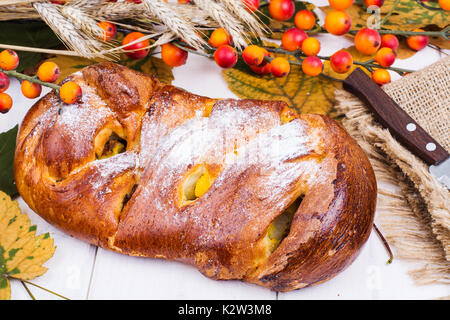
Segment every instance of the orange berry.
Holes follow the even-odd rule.
[[[68,81],[61,86],[59,93],[59,95],[62,101],[67,104],[72,104],[76,103],[80,99],[82,95],[82,91],[79,85],[76,83],[72,81]]]
[[[97,23],[99,24],[98,25],[103,31],[103,32],[101,36],[99,36],[99,39],[105,41],[109,41],[115,37],[117,32],[117,28],[116,27],[113,23],[105,21],[101,21]]]
[[[212,47],[217,48],[223,45],[227,45],[231,44],[232,38],[224,28],[218,28],[213,31],[210,37],[208,42]]]
[[[384,5],[384,0],[364,0],[364,2],[366,6],[366,7],[375,6],[382,7],[383,3]]]
[[[323,70],[323,64],[321,60],[318,57],[314,56],[310,56],[306,58],[305,58],[302,63],[302,69],[304,73],[310,76],[316,76],[320,74]]]
[[[284,21],[289,20],[293,15],[295,11],[295,6],[293,1],[291,0],[271,0],[269,4],[269,13],[271,17],[277,20]]]
[[[397,37],[395,35],[391,34],[385,34],[381,36],[381,47],[386,47],[390,48],[395,51],[398,49],[399,45],[399,41]]]
[[[388,83],[392,80],[388,71],[384,69],[375,69],[377,70],[373,71],[372,76],[373,81],[379,85],[383,85]]]
[[[407,43],[410,48],[417,51],[421,50],[427,46],[429,41],[429,40],[428,36],[422,35],[415,35],[407,38]],[[414,29],[413,32],[422,32],[425,30],[419,29]]]
[[[366,28],[362,28],[364,29],[359,30],[356,35],[354,40],[356,48],[360,52],[366,55],[371,55],[375,53],[379,48],[381,44],[381,38],[378,32],[374,29]]]
[[[58,78],[60,74],[60,70],[58,65],[55,63],[50,61],[46,61],[39,66],[37,73],[38,78],[42,81],[47,82],[55,82]]]
[[[178,47],[171,43],[166,43],[161,46],[161,57],[163,61],[163,62],[172,67],[178,67],[185,64],[188,56],[188,52]]]
[[[270,73],[271,70],[270,63],[265,60],[263,60],[263,61],[260,65],[256,66],[252,65],[249,66],[253,72],[257,73],[255,74],[264,75]],[[274,55],[272,52],[268,52],[266,49],[262,49],[264,50],[264,56],[267,57],[274,57]]]
[[[259,9],[260,3],[260,1],[258,0],[244,0],[242,1],[245,6],[246,10],[252,13]]]
[[[40,96],[42,91],[42,87],[40,84],[31,82],[27,80],[24,80],[21,85],[21,90],[23,95],[28,98],[31,99],[32,99],[36,98]]]
[[[264,58],[264,49],[256,45],[250,45],[246,47],[242,53],[242,57],[245,63],[249,65],[259,65],[263,62]]]
[[[353,4],[353,0],[328,0],[329,3],[331,7],[337,10],[344,10],[348,8]]]
[[[275,57],[270,63],[270,70],[272,74],[276,77],[283,77],[287,75],[290,71],[290,66],[289,61],[282,57]]]
[[[140,59],[145,58],[148,54],[150,50],[149,48],[150,44],[148,39],[143,40],[138,42],[131,45],[126,46],[126,45],[135,41],[145,36],[145,35],[139,32],[132,32],[125,36],[125,37],[122,42],[122,45],[125,45],[124,50],[129,51],[124,53],[129,57],[133,59]],[[130,51],[132,50],[136,50],[137,51]]]
[[[333,10],[328,13],[325,18],[324,28],[331,34],[336,35],[342,35],[346,33],[350,30],[351,24],[351,19],[350,17],[346,12],[338,10]]]
[[[9,88],[10,82],[10,81],[9,77],[5,74],[1,72],[0,73],[0,93],[5,91]]]
[[[332,55],[330,59],[330,63],[331,67],[335,72],[340,73],[344,73],[348,72],[351,68],[353,64],[353,60],[352,55],[348,52],[343,50],[339,50]]]
[[[303,41],[308,37],[306,33],[302,30],[294,27],[289,29],[283,33],[281,41],[283,49],[289,51],[295,51],[299,50],[302,46]]]
[[[218,65],[223,68],[231,68],[235,66],[237,62],[238,58],[238,56],[236,50],[232,47],[228,45],[223,45],[216,50],[214,54],[214,59],[217,65]]]
[[[396,53],[390,48],[384,47],[377,51],[377,52],[374,59],[380,66],[387,67],[391,66],[395,61],[396,57]]]
[[[185,4],[190,3],[190,0],[178,0],[178,3],[181,4]]]
[[[8,49],[4,50],[0,53],[0,68],[4,70],[12,70],[16,69],[19,63],[19,58],[16,52],[12,50]]]
[[[316,18],[313,12],[305,9],[297,12],[294,18],[294,22],[296,27],[302,30],[309,30],[313,28],[316,23]]]
[[[444,10],[446,11],[450,11],[450,0],[439,0],[438,2],[440,7]]]
[[[320,44],[319,40],[313,37],[309,37],[305,39],[302,44],[302,51],[305,55],[309,56],[313,56],[318,54],[320,50]]]
[[[0,93],[0,113],[6,113],[11,109],[12,105],[12,98],[6,93],[2,93],[4,92]]]

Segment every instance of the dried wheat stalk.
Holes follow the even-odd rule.
[[[187,43],[197,49],[201,49],[205,43],[203,39],[198,35],[196,30],[192,23],[188,21],[184,20],[175,12],[166,3],[162,1],[147,0],[143,0],[144,6],[166,26],[172,32],[182,39]]]
[[[142,4],[137,4],[123,1],[114,3],[106,2],[102,0],[75,0],[69,1],[64,5],[53,5],[46,1],[28,0],[2,0],[0,4],[0,21],[15,19],[30,19],[40,18],[46,22],[69,48],[88,58],[92,58],[122,50],[123,46],[110,48],[117,43],[103,43],[97,39],[104,33],[97,25],[97,21],[105,20],[114,22],[126,29],[139,31],[147,34],[145,38],[158,40],[151,45],[158,45],[181,37],[187,44],[201,50],[206,43],[199,35],[203,30],[221,27],[225,28],[233,38],[235,44],[239,49],[247,45],[249,35],[260,36],[264,34],[264,26],[256,17],[246,10],[241,0],[194,0],[191,4],[185,5],[174,3],[166,3],[161,0],[143,0]],[[130,24],[123,24],[119,20],[130,19]]]
[[[34,2],[38,2],[42,0],[1,0],[1,5],[7,6],[16,5],[24,5],[29,4]]]
[[[103,36],[104,30],[97,25],[97,21],[92,18],[81,10],[79,7],[73,6],[63,6],[60,11],[77,29],[82,30],[89,34],[98,38]]]
[[[41,17],[52,29],[55,33],[69,48],[83,56],[88,58],[92,58],[102,56],[100,52],[103,50],[103,44],[99,41],[89,36],[85,33],[80,32],[69,20],[68,21],[55,5],[45,2],[37,2],[32,4]]]
[[[161,23],[159,19],[142,4],[137,4],[125,2],[119,3],[107,3],[97,7],[90,8],[86,11],[100,20],[109,20],[111,21],[129,18],[130,19],[138,19],[140,20],[147,19],[153,22]],[[192,24],[196,26],[202,26],[215,27],[219,25],[206,14],[206,13],[195,6],[189,5],[180,5],[173,3],[167,3],[167,6],[180,17],[187,19]]]
[[[222,0],[227,9],[242,21],[242,22],[249,27],[254,36],[259,37],[263,35],[266,27],[255,15],[246,10],[245,5],[242,0]]]
[[[145,12],[145,7],[141,4],[135,4],[127,2],[118,2],[116,3],[107,3],[96,8],[90,8],[88,9],[91,14],[96,16],[99,20],[116,20],[123,19],[140,17],[144,16]],[[96,10],[94,11],[90,10]]]
[[[227,10],[222,4],[218,3],[213,0],[194,0],[195,4],[204,11],[229,33],[233,39],[234,44],[239,48],[246,47],[248,40],[245,34],[245,28],[240,21],[227,11]]]
[[[87,11],[87,10],[101,7],[102,4],[106,2],[103,0],[78,0],[70,4],[72,5],[70,6],[74,7]]]

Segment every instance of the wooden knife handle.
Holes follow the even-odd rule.
[[[411,152],[423,160],[429,165],[434,165],[438,164],[449,157],[449,153],[422,128],[402,109],[376,84],[359,68],[356,68],[346,79],[343,84],[345,90],[355,95],[362,100],[373,113],[378,121],[386,128],[388,128],[392,135]]]

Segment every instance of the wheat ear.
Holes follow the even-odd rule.
[[[254,36],[259,37],[264,36],[264,31],[267,27],[258,19],[256,15],[251,13],[247,11],[246,6],[242,0],[222,0],[226,7],[234,16],[239,18],[243,23],[249,27]]]
[[[169,30],[182,39],[188,44],[197,49],[201,49],[205,43],[203,39],[198,35],[196,30],[192,23],[183,19],[175,12],[164,2],[160,0],[143,0],[143,3],[150,13],[159,19]]]
[[[145,12],[145,7],[141,4],[137,4],[126,2],[119,2],[115,3],[107,3],[97,8],[94,8],[93,12],[89,7],[89,12],[96,17],[101,20],[117,20],[131,18],[138,18],[143,16]]]
[[[194,0],[194,2],[197,6],[203,10],[222,27],[230,34],[236,47],[241,48],[247,46],[247,38],[245,34],[245,29],[241,22],[231,14],[227,10],[223,5],[218,3],[213,0]]]
[[[85,34],[79,32],[73,24],[64,17],[56,6],[50,3],[44,2],[37,2],[32,4],[33,6],[42,18],[62,41],[72,50],[77,52],[84,57],[91,58],[97,57],[102,49],[102,43],[89,37]]]
[[[70,4],[72,7],[79,8],[85,11],[96,9],[100,8],[105,2],[104,0],[78,0]]]
[[[91,35],[97,37],[102,37],[104,33],[103,29],[102,29],[97,25],[97,21],[92,18],[77,7],[71,6],[66,5],[61,8],[60,12],[73,24],[76,29],[82,30]]]

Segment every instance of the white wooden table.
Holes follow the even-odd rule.
[[[90,245],[71,237],[52,227],[36,214],[19,198],[20,207],[28,214],[33,224],[37,225],[37,234],[49,231],[57,247],[55,254],[45,265],[49,268],[47,273],[32,282],[55,291],[71,299],[310,299],[431,299],[450,295],[450,286],[438,285],[419,286],[414,284],[407,271],[411,265],[403,261],[396,260],[390,265],[386,264],[388,257],[383,245],[374,232],[356,260],[350,267],[332,280],[317,286],[288,293],[275,293],[261,287],[236,281],[214,281],[206,278],[192,267],[169,261],[125,256]],[[174,69],[175,80],[173,84],[197,94],[213,97],[236,97],[228,88],[214,62],[191,54],[185,66]],[[35,101],[26,99],[21,95],[18,81],[11,78],[11,87],[7,92],[13,96],[14,106],[8,114],[0,115],[0,132],[6,131],[21,122],[27,111]],[[395,66],[409,68],[417,70],[432,63],[440,58],[439,53],[431,48],[427,48],[408,59],[396,61]],[[350,41],[345,42],[342,37],[326,35],[320,37],[322,41],[321,55],[329,55],[344,46],[351,46]],[[30,299],[20,282],[12,281],[12,299]],[[30,286],[37,299],[60,299],[50,294]],[[394,80],[398,77],[392,74]],[[327,3],[321,0],[321,4]]]

